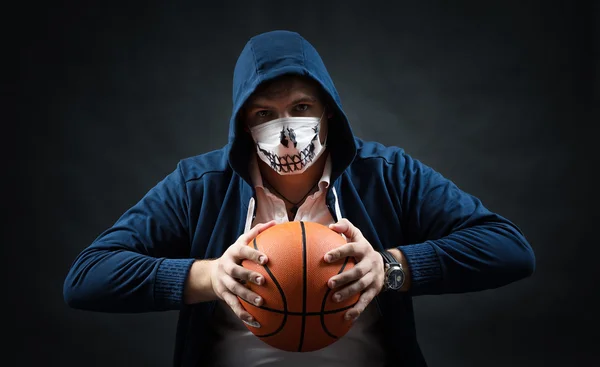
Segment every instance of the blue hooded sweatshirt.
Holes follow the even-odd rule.
[[[486,209],[478,199],[464,192],[449,180],[397,147],[387,147],[375,142],[366,142],[354,136],[335,87],[321,58],[313,46],[297,33],[286,31],[273,31],[250,38],[235,65],[233,85],[233,109],[230,121],[228,143],[221,149],[181,160],[175,169],[80,253],[72,264],[64,283],[64,299],[71,308],[103,312],[126,313],[179,310],[174,360],[174,366],[195,367],[210,359],[211,343],[206,324],[214,309],[215,301],[186,306],[182,299],[184,284],[192,263],[197,259],[217,258],[243,233],[249,202],[255,195],[249,172],[249,160],[256,147],[239,122],[238,111],[261,82],[289,73],[311,77],[320,84],[337,110],[329,123],[328,148],[332,161],[331,181],[337,192],[341,214],[357,227],[376,250],[399,248],[407,259],[411,276],[411,289],[407,292],[383,292],[375,298],[381,317],[381,329],[390,366],[424,366],[425,362],[417,342],[412,301],[413,296],[477,291],[499,287],[531,275],[535,265],[534,254],[522,232],[510,221]],[[339,220],[334,209],[335,196],[328,189],[327,204],[334,219]]]

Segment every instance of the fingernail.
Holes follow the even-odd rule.
[[[335,288],[336,284],[335,281],[331,281],[330,284],[330,288]]]
[[[260,264],[264,264],[265,260],[266,260],[265,256],[261,255],[260,257],[259,255],[259,262]]]
[[[246,320],[242,320],[244,323],[252,327],[256,328],[260,328],[262,326],[258,322],[251,319],[247,321]]]
[[[254,301],[255,305],[259,306],[260,305],[261,299],[260,297],[256,297]]]
[[[264,279],[260,276],[259,276],[255,278],[255,282],[257,285],[261,285],[263,280]]]
[[[349,320],[347,321],[351,320],[351,315],[347,313],[344,318],[346,319],[344,320]]]
[[[325,257],[325,261],[330,262],[332,260],[333,256],[329,254],[328,253]]]
[[[338,293],[339,294],[335,294],[334,297],[334,301],[338,302],[340,301],[342,296]]]

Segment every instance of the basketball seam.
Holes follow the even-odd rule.
[[[325,324],[325,321],[324,312],[327,301],[327,299],[331,291],[331,288],[328,288],[322,302],[321,309],[320,317],[321,325],[326,334],[330,336],[335,339],[338,339],[339,337],[330,332],[327,328]],[[349,257],[346,257],[346,258],[338,273],[338,275],[342,273],[344,270],[349,260]],[[346,309],[353,307],[351,306]]]
[[[243,302],[254,307],[262,310],[271,312],[279,314],[286,314],[290,316],[303,316],[301,315],[310,316],[317,316],[333,314],[347,310],[353,307],[357,302],[351,305],[336,309],[324,311],[308,312],[304,313],[300,312],[288,311],[284,311],[271,308],[264,306],[257,306],[248,301],[244,299],[240,298]]]
[[[300,221],[301,230],[302,236],[302,251],[303,287],[302,311],[301,322],[300,339],[298,348],[298,352],[301,352],[303,344],[306,324],[306,313],[307,291],[307,275],[306,266],[307,262],[306,245],[306,230],[304,224],[304,222]]]
[[[284,316],[282,321],[279,327],[274,331],[270,333],[266,334],[261,334],[263,335],[256,334],[257,337],[262,338],[273,336],[282,330],[286,324],[288,312],[287,311],[287,301],[283,290],[278,282],[275,277],[270,270],[266,263],[263,267],[277,288],[282,298],[283,305],[284,311]],[[253,245],[256,250],[258,250],[256,238],[253,241]]]

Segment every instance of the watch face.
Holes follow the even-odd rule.
[[[404,273],[401,269],[397,268],[394,268],[389,271],[387,278],[387,284],[388,288],[393,290],[397,290],[401,288],[404,282]]]

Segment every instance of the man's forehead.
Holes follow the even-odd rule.
[[[263,83],[255,90],[250,99],[266,99],[279,98],[296,93],[302,93],[317,98],[319,97],[319,87],[315,81],[310,78],[297,75],[285,75]]]

